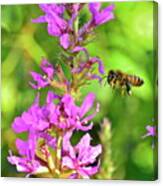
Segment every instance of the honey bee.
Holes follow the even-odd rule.
[[[144,81],[139,77],[134,75],[130,75],[122,72],[118,70],[110,70],[108,73],[107,77],[107,81],[109,85],[113,88],[118,88],[122,89],[123,93],[125,91],[129,95],[131,95],[132,91],[131,90],[132,86],[139,87],[143,85],[144,83]]]

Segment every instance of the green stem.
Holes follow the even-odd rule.
[[[61,148],[63,139],[62,135],[59,135],[58,140],[57,138],[57,143],[56,158],[56,172],[55,170],[56,174],[58,174],[59,176],[61,169]]]
[[[79,17],[77,17],[74,23],[74,27],[75,37],[75,42],[77,42],[78,35],[79,23]]]

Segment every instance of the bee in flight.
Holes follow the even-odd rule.
[[[108,73],[107,77],[107,81],[109,85],[113,88],[119,88],[124,92],[122,93],[127,92],[128,95],[131,95],[132,91],[131,90],[132,86],[139,87],[143,85],[144,83],[144,81],[139,77],[134,75],[130,75],[122,72],[118,70],[110,70]]]

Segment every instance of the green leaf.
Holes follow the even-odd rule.
[[[68,65],[67,65],[63,62],[60,61],[60,64],[64,73],[64,74],[69,81],[71,80],[72,76],[71,75],[71,71]]]
[[[2,23],[2,28],[3,28],[9,32],[16,32],[20,31],[21,28],[23,24],[23,19],[24,15],[22,9],[22,7],[18,5],[9,5],[11,6],[7,5],[8,6],[4,5],[3,5],[2,8],[2,21],[1,25]]]

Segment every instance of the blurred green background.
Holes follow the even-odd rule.
[[[106,71],[113,69],[118,69],[130,74],[134,74],[139,76],[144,79],[145,84],[139,88],[133,88],[133,96],[122,96],[107,85],[102,87],[95,81],[87,87],[82,89],[83,96],[92,91],[96,93],[97,98],[101,105],[101,111],[94,120],[95,126],[91,134],[96,137],[98,136],[100,128],[100,123],[102,123],[104,117],[108,118],[111,123],[111,133],[109,129],[107,136],[107,132],[103,131],[105,147],[105,151],[111,152],[104,158],[109,161],[104,161],[102,169],[113,165],[114,171],[111,178],[116,179],[152,180],[156,178],[157,173],[155,159],[155,155],[151,146],[152,140],[148,138],[142,140],[140,137],[146,133],[145,126],[148,124],[157,124],[156,120],[152,121],[157,115],[156,103],[157,97],[157,90],[155,87],[157,80],[157,50],[153,36],[156,37],[157,25],[153,22],[154,15],[157,11],[157,5],[153,2],[114,2],[115,6],[115,19],[106,24],[98,27],[96,31],[97,32],[96,39],[87,46],[89,51],[92,56],[98,56],[103,60]],[[31,19],[37,17],[42,14],[37,5],[2,5],[1,10],[2,21],[1,24],[2,37],[1,41],[2,55],[1,59],[2,77],[2,152],[1,156],[2,168],[2,176],[24,176],[16,171],[16,168],[7,162],[6,158],[10,148],[16,155],[15,143],[16,136],[11,129],[11,125],[15,117],[19,115],[29,107],[32,103],[37,92],[31,89],[28,82],[32,79],[29,74],[30,70],[34,70],[39,71],[39,64],[42,57],[47,57],[52,63],[56,63],[60,49],[56,38],[49,36],[46,28],[46,24],[32,24]],[[86,20],[89,16],[86,8],[81,15],[81,21]],[[107,169],[103,178],[109,178]],[[95,143],[99,143],[99,138],[96,139]],[[82,134],[78,133],[76,139]],[[109,3],[103,3],[104,7]],[[97,178],[101,178],[101,176],[97,174]],[[45,88],[43,94],[48,90]]]

